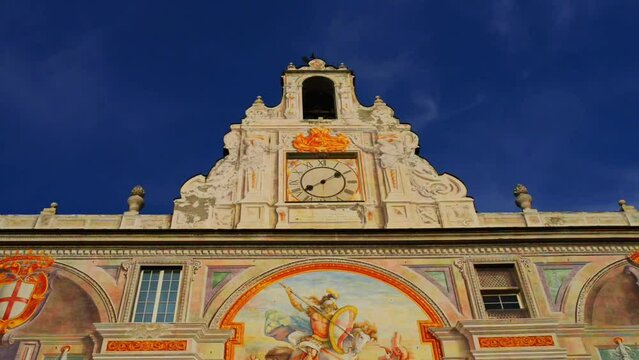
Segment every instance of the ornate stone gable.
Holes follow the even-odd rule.
[[[306,65],[298,68],[290,63],[283,75],[283,94],[280,104],[268,108],[259,96],[247,110],[241,124],[232,125],[224,140],[228,155],[216,163],[208,176],[198,175],[188,180],[180,189],[180,198],[176,200],[171,227],[220,229],[243,228],[406,228],[471,227],[479,225],[472,198],[467,197],[465,185],[453,176],[439,173],[423,158],[417,155],[418,137],[407,124],[400,124],[393,111],[381,98],[376,97],[372,106],[361,105],[355,94],[353,73],[343,64],[336,68],[328,65],[321,59],[313,59]]]

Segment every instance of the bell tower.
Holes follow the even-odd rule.
[[[199,175],[190,179],[181,187],[179,199],[175,200],[172,228],[288,228],[299,229],[416,228],[469,227],[477,225],[478,221],[472,198],[467,197],[464,184],[451,175],[438,173],[425,159],[415,155],[419,140],[408,124],[401,124],[390,107],[378,96],[371,106],[363,106],[357,99],[354,87],[354,75],[344,64],[334,68],[316,57],[300,68],[290,63],[283,74],[283,92],[280,104],[268,108],[259,96],[247,110],[242,123],[233,125],[224,140],[228,155],[217,162],[207,176]]]

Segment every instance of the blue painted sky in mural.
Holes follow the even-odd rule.
[[[322,271],[294,275],[281,281],[303,298],[314,296],[321,298],[326,293],[326,289],[330,289],[338,295],[336,302],[339,307],[350,305],[357,308],[356,322],[369,321],[378,328],[379,345],[388,345],[395,332],[402,334],[403,344],[420,359],[419,354],[431,352],[419,340],[420,333],[418,321],[428,320],[428,316],[407,296],[393,287],[376,279],[353,273],[333,271]],[[272,347],[286,345],[263,334],[267,311],[275,311],[286,316],[299,316],[308,322],[306,315],[294,309],[290,303],[285,291],[278,283],[273,283],[258,293],[238,312],[238,314],[232,321],[244,323],[247,353],[263,353]],[[361,355],[360,359],[377,359],[385,352],[376,345],[371,345]]]
[[[639,205],[639,171],[636,140],[639,128],[639,50],[637,46],[639,1],[539,1],[517,2],[513,0],[451,1],[401,1],[389,2],[175,2],[163,1],[63,2],[8,1],[0,3],[0,213],[36,213],[52,201],[60,202],[60,213],[122,213],[131,186],[141,183],[148,192],[145,213],[169,213],[182,183],[196,173],[206,173],[222,154],[222,137],[231,123],[237,123],[256,95],[262,95],[269,106],[277,103],[281,95],[279,75],[286,65],[314,52],[331,63],[344,62],[356,72],[359,99],[369,105],[380,94],[404,122],[411,122],[421,138],[421,151],[439,171],[455,174],[466,183],[479,211],[515,211],[511,189],[519,182],[525,183],[535,198],[535,206],[542,210],[614,210],[620,197]]]

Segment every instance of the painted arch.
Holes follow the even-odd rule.
[[[311,296],[320,298],[330,292],[337,294],[337,308],[355,307],[357,313],[354,322],[361,323],[366,321],[377,329],[377,341],[369,341],[358,354],[360,360],[377,360],[393,343],[411,354],[413,359],[441,359],[441,345],[428,331],[429,328],[447,326],[448,324],[437,307],[433,305],[429,298],[417,288],[394,274],[366,263],[337,261],[327,261],[299,262],[276,269],[239,289],[240,295],[224,304],[210,325],[235,330],[235,336],[226,343],[225,360],[244,360],[252,357],[263,360],[269,351],[286,348],[293,349],[297,347],[287,332],[298,331],[304,335],[302,328],[307,327],[306,336],[310,334],[308,314],[293,307],[282,284],[292,289],[299,297],[299,302],[306,310],[311,304]],[[341,360],[340,356],[335,354],[335,348],[328,342],[327,349],[327,358]]]

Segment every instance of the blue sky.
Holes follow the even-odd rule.
[[[527,184],[538,210],[616,210],[619,198],[639,205],[639,166],[636,143],[639,132],[639,21],[639,1],[550,0],[412,1],[320,1],[316,2],[264,1],[215,2],[211,1],[58,2],[0,1],[0,213],[36,213],[53,201],[60,202],[60,213],[120,213],[125,211],[129,189],[139,183],[147,190],[145,213],[170,213],[181,184],[196,173],[206,173],[222,154],[222,138],[231,123],[238,123],[257,94],[272,106],[281,99],[280,74],[289,62],[301,63],[301,57],[312,52],[334,64],[343,62],[355,71],[359,101],[369,106],[377,94],[393,107],[401,121],[412,123],[421,140],[421,152],[439,171],[454,174],[464,181],[479,211],[516,211],[511,190],[517,182]]]

